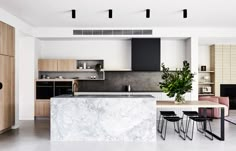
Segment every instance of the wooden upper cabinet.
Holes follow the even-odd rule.
[[[76,60],[72,59],[59,59],[58,62],[58,71],[75,71],[76,69]]]
[[[2,22],[0,22],[0,42],[1,40],[0,49],[0,54],[7,55],[8,54],[7,51],[7,24],[6,24]]]
[[[38,70],[41,71],[57,71],[58,69],[57,60],[55,59],[39,59],[38,62]]]
[[[14,27],[8,25],[2,22],[0,22],[0,54],[11,56],[14,56],[15,48],[15,31]]]
[[[7,54],[10,56],[14,56],[15,52],[15,29],[11,26],[8,25],[7,28],[7,47],[6,45],[7,49]]]

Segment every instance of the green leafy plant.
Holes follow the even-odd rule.
[[[166,68],[163,62],[161,67],[163,71],[162,78],[163,81],[159,83],[160,85],[161,90],[166,93],[167,93],[167,96],[172,97],[176,96],[175,97],[175,100],[178,102],[183,102],[184,100],[183,95],[187,92],[191,91],[192,89],[192,83],[194,76],[190,69],[190,65],[187,61],[183,61],[183,68],[179,70],[173,71],[171,72],[167,66]]]

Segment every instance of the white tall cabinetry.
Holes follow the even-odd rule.
[[[236,45],[212,45],[211,48],[211,50],[213,54],[211,59],[215,60],[214,61],[215,77],[215,94],[216,96],[220,96],[220,85],[223,84],[232,84],[236,83]]]

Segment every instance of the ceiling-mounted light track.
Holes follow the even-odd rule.
[[[108,17],[111,18],[113,17],[112,10],[113,9],[109,9],[108,12]]]
[[[76,10],[74,9],[72,9],[72,18],[75,19],[76,17]]]
[[[183,9],[183,18],[187,18],[187,9]]]
[[[146,18],[150,18],[150,9],[146,9]]]

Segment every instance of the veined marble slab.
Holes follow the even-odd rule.
[[[51,99],[51,140],[56,141],[156,141],[156,102],[154,97],[148,96],[144,96],[140,97],[140,95],[137,97],[133,96],[133,97],[126,96],[120,97],[111,96],[83,97],[56,97]]]

